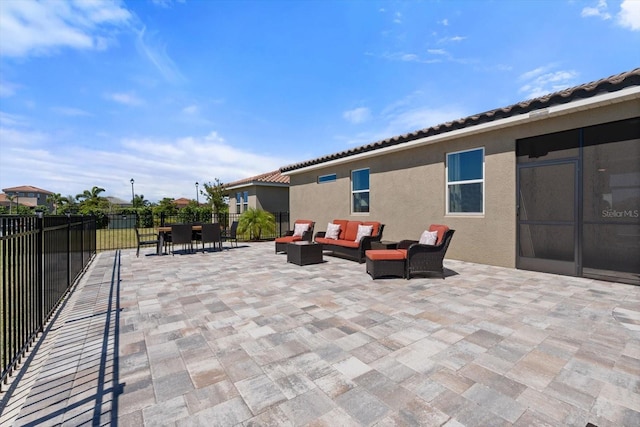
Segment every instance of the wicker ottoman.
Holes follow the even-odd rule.
[[[289,243],[287,247],[287,262],[293,263],[302,266],[310,264],[323,263],[323,250],[322,245],[311,242],[303,241],[296,241],[298,242]]]
[[[405,277],[405,252],[391,249],[389,250],[370,250],[366,251],[366,271],[374,279],[387,276]]]

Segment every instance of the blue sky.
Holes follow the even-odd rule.
[[[640,0],[438,1],[292,0],[230,1],[218,0],[54,1],[1,0],[0,5],[0,189],[27,184],[70,196],[99,185],[107,195],[131,199],[130,178],[135,178],[135,192],[154,202],[164,197],[195,197],[195,182],[232,181],[510,104],[640,67]]]

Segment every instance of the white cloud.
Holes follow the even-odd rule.
[[[11,114],[0,111],[0,126],[9,126],[13,127],[18,126],[24,126],[28,125],[28,120],[24,117],[19,115]]]
[[[343,118],[349,122],[353,124],[357,124],[362,123],[368,121],[371,117],[371,113],[369,109],[365,107],[360,107],[352,110],[346,111],[343,114]]]
[[[636,0],[624,0],[621,5],[621,9],[617,16],[618,20],[618,24],[624,28],[632,29],[630,30],[635,31],[640,31],[640,1]]]
[[[569,70],[553,71],[554,65],[547,65],[522,74],[519,79],[524,82],[518,92],[525,93],[528,99],[536,98],[545,95],[565,89],[574,85],[578,75],[577,71]]]
[[[439,21],[440,24],[444,26],[448,26],[449,24],[448,19],[444,19],[441,21]]]
[[[584,17],[599,17],[605,20],[611,19],[611,14],[607,11],[608,7],[606,0],[598,0],[596,7],[586,7],[582,9],[581,16]]]
[[[185,114],[189,115],[193,115],[198,114],[199,110],[198,106],[196,105],[191,105],[184,108],[183,108],[182,112]]]
[[[396,135],[404,133],[412,132],[423,129],[457,119],[464,116],[465,114],[453,107],[436,108],[422,107],[417,107],[398,112],[390,117],[389,116],[388,129],[391,135]]]
[[[108,148],[100,148],[101,143],[94,141],[90,144],[65,145],[69,135],[59,137],[54,134],[39,132],[11,125],[23,119],[17,117],[0,114],[0,138],[3,142],[3,159],[8,159],[0,170],[0,188],[29,184],[58,193],[75,195],[96,185],[106,189],[106,194],[127,200],[131,193],[130,179],[135,178],[135,193],[144,195],[147,200],[156,201],[166,197],[174,198],[195,196],[194,182],[210,182],[217,178],[225,182],[230,182],[276,169],[285,164],[293,164],[293,159],[268,156],[234,147],[214,131],[206,135],[166,139],[149,137],[145,138],[126,138],[119,140],[108,141]]]
[[[341,136],[335,137],[350,145],[366,145],[395,136],[413,132],[468,116],[468,112],[452,105],[438,105],[437,108],[425,105],[425,94],[421,91],[415,91],[399,99],[383,108],[380,115],[376,116],[375,125],[370,126],[370,130],[362,132],[349,136]]]
[[[88,112],[80,109],[69,107],[52,107],[52,111],[53,111],[59,114],[67,116],[90,116],[92,115]]]
[[[0,81],[0,98],[5,98],[13,96],[16,92],[16,91],[19,87],[19,85],[18,85],[4,81]]]
[[[412,62],[428,64],[440,62],[443,60],[441,58],[431,59],[421,58],[418,54],[402,52],[395,52],[391,53],[386,53],[379,56],[386,60],[393,61]],[[374,54],[368,53],[368,55],[375,56]]]
[[[186,80],[168,53],[165,45],[158,41],[155,34],[148,34],[144,26],[138,33],[136,42],[136,46],[141,55],[148,59],[168,82],[175,83],[181,83]]]
[[[49,55],[64,47],[76,49],[104,49],[108,43],[107,30],[128,24],[132,17],[131,13],[116,2],[88,1],[3,1],[0,10],[0,26],[2,30],[0,41],[0,55],[10,57],[22,57],[30,55]]]
[[[114,101],[118,103],[130,106],[139,106],[144,104],[144,101],[139,98],[135,95],[130,93],[112,93],[110,94],[106,94],[105,97],[110,100]]]

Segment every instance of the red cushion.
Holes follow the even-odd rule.
[[[363,225],[369,226],[369,225],[373,227],[372,230],[372,236],[376,236],[379,234],[380,226],[380,222],[375,222],[369,221],[371,222],[363,222]]]
[[[406,257],[406,251],[396,250],[391,249],[389,250],[366,250],[366,257],[372,260],[404,260]]]
[[[307,224],[311,225],[315,223],[314,222],[310,220],[303,220],[299,219],[294,222],[294,224]]]
[[[348,220],[333,219],[333,223],[335,224],[339,224],[340,226],[340,232],[338,238],[339,239],[345,239],[345,235],[348,222]],[[355,240],[355,238],[351,240]]]
[[[288,243],[302,240],[302,237],[300,236],[284,236],[275,239],[275,242],[280,243]]]
[[[435,224],[431,224],[428,231],[432,231],[430,232],[436,231],[437,233],[437,238],[436,245],[440,245],[447,231],[449,231],[449,227],[445,225]]]
[[[357,236],[358,228],[358,227],[363,223],[359,221],[349,221],[347,224],[345,235],[343,239],[349,241],[355,241]]]
[[[360,244],[360,242],[356,242],[351,240],[341,240],[337,243],[341,246],[352,248],[359,248]]]

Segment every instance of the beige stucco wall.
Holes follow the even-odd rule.
[[[291,219],[302,218],[316,220],[315,231],[325,231],[327,223],[334,219],[378,220],[385,224],[383,240],[418,239],[422,231],[432,223],[445,224],[456,230],[447,257],[453,259],[507,267],[515,267],[516,253],[516,167],[515,149],[516,139],[635,117],[640,114],[640,103],[636,100],[579,112],[555,118],[549,118],[438,143],[333,165],[305,172],[297,172],[290,175],[290,203]],[[485,147],[485,211],[483,215],[445,215],[445,159],[448,152]],[[350,171],[361,168],[370,168],[370,212],[366,214],[350,214]],[[337,173],[337,181],[329,183],[317,184],[317,176]]]
[[[256,192],[255,207],[271,212],[289,212],[289,189],[285,186],[257,186],[255,188]]]

